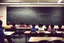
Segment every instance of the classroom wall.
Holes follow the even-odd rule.
[[[0,5],[0,20],[4,21],[3,22],[3,25],[6,25],[6,16],[7,18],[6,13],[6,6],[2,5]]]
[[[3,21],[3,25],[6,25],[6,22],[7,22],[7,6],[4,5],[0,5],[0,18]],[[62,18],[64,18],[62,17]],[[58,6],[57,6],[58,7]],[[64,20],[64,19],[63,20]],[[63,22],[64,22],[64,21]]]
[[[1,0],[0,2],[20,2],[20,0]]]

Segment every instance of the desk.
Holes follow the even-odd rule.
[[[25,36],[25,42],[27,43],[28,39],[28,35],[29,36],[31,31],[26,31],[24,32]],[[38,31],[35,32],[40,33]]]
[[[64,41],[64,38],[58,37],[30,37],[28,42],[30,43],[33,42],[38,42],[42,40],[52,41],[57,40],[59,40]]]
[[[16,27],[15,31],[16,32],[14,33],[19,35],[19,38],[22,33],[23,35],[26,30],[31,30],[31,28],[21,27]]]
[[[41,31],[42,32],[40,33],[50,34],[52,32],[46,31]],[[64,34],[64,32],[62,31],[56,31],[56,33],[61,34],[61,33]],[[24,34],[30,34],[31,31],[25,31]],[[35,31],[39,34],[40,32],[40,31]]]
[[[16,32],[10,31],[6,31],[3,33],[7,36],[9,36],[13,34],[14,33]]]
[[[9,43],[12,43],[11,36],[11,35],[16,32],[11,31],[5,31],[4,33],[6,37],[5,38],[7,39]]]
[[[40,33],[45,35],[48,36],[46,35],[51,36],[53,35],[54,36],[59,36],[64,37],[64,31],[56,31],[56,33],[52,33],[48,31],[40,31],[42,32],[36,31],[37,32],[36,36],[39,35],[40,35]],[[30,32],[32,31],[25,31],[24,34],[26,35],[30,35]]]
[[[40,33],[45,33],[50,34],[52,32],[46,31],[40,31],[42,32]],[[25,31],[24,34],[30,34],[31,31]],[[39,34],[40,32],[39,31],[35,31]]]
[[[16,27],[16,29],[30,29],[32,28],[21,27]]]
[[[44,35],[48,36],[47,35],[52,37],[52,36],[56,37],[56,36],[63,36],[64,32],[62,31],[56,31],[56,33],[54,34],[50,33],[52,32],[46,31],[41,31],[42,35],[44,32]],[[26,41],[26,43],[28,39],[27,39],[30,34],[31,31],[25,31],[24,33],[26,37],[25,36]],[[40,36],[40,32],[39,31],[35,31],[39,34],[36,34],[36,36]],[[51,34],[52,34],[53,35],[51,35]],[[56,35],[56,34],[57,34],[58,35]],[[60,34],[61,34],[62,35],[60,35]]]

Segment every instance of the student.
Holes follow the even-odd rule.
[[[43,24],[39,24],[39,29],[38,27],[39,31],[44,31]]]
[[[51,25],[51,29],[54,29],[54,25]]]
[[[8,22],[7,25],[3,28],[10,29],[11,27],[11,26]]]
[[[16,29],[16,27],[14,23],[13,22],[11,29],[14,30]]]
[[[36,32],[35,24],[33,24],[31,30],[31,32]]]
[[[59,24],[58,27],[59,27],[58,31],[64,31],[60,28],[63,26]]]
[[[46,26],[46,31],[49,29],[49,25],[48,24],[44,26]]]
[[[62,26],[62,25],[58,25],[59,27],[60,30]]]
[[[0,19],[0,43],[4,43],[4,40],[5,36],[3,31],[2,22]]]
[[[26,23],[26,28],[31,28],[31,25],[27,24]]]
[[[54,25],[51,25],[51,29],[49,31],[52,33],[56,33],[55,28],[54,30]]]
[[[31,29],[30,36],[36,36],[37,32],[36,31],[35,24],[33,24]]]
[[[25,27],[24,23],[20,23],[19,27]]]
[[[0,19],[0,43],[5,43],[4,40],[6,38],[7,39],[9,43],[12,43],[12,39],[11,41],[10,37],[5,37],[5,33],[4,35],[3,29],[4,29],[2,26],[2,21]]]

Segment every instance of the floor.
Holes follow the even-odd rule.
[[[14,38],[12,38],[12,41],[15,43],[25,43],[25,35],[24,35],[19,36],[21,37],[17,36]]]

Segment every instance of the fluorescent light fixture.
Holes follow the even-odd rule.
[[[58,5],[60,4],[56,5],[57,4],[51,5],[46,5],[42,4],[44,5],[10,5],[7,7],[64,7],[63,5]]]
[[[21,4],[19,3],[0,3],[1,4]]]
[[[62,0],[58,0],[57,4],[58,3],[61,3]]]
[[[10,4],[15,5],[40,5],[47,4],[45,5],[52,4],[50,5],[59,4],[63,4],[64,6],[64,3],[0,3],[2,5],[12,5]]]

